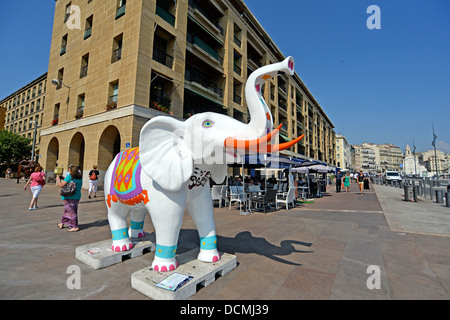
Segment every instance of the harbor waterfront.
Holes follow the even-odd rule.
[[[295,208],[264,213],[257,211],[243,217],[235,207],[214,207],[219,251],[236,255],[239,267],[208,286],[198,290],[191,300],[339,300],[343,299],[384,300],[412,299],[429,300],[448,300],[450,290],[450,208],[419,195],[418,202],[405,202],[403,189],[374,184],[360,196],[358,185],[351,183],[350,192],[335,193],[334,186],[329,186],[323,196],[307,203],[299,203]],[[75,259],[75,247],[111,238],[103,192],[99,192],[95,199],[88,199],[87,190],[83,190],[79,210],[79,232],[69,233],[56,227],[63,210],[58,187],[48,183],[40,193],[38,210],[28,211],[29,192],[23,190],[24,183],[2,179],[0,185],[2,204],[0,215],[2,230],[0,238],[0,297],[4,300],[58,299],[69,300],[103,299],[108,300],[142,300],[148,298],[132,288],[130,278],[132,273],[146,267],[150,267],[154,251],[100,270],[95,270]],[[185,215],[180,235],[179,255],[197,247],[198,235],[190,215]],[[71,287],[72,270],[78,270],[80,278],[79,287]],[[145,233],[150,234],[154,231],[151,220],[146,218]]]

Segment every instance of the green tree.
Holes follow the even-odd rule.
[[[0,163],[11,163],[18,162],[22,160],[30,157],[31,152],[32,148],[31,144],[32,140],[10,132],[5,130],[0,130]]]

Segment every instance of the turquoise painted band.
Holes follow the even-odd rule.
[[[215,235],[213,236],[200,238],[200,248],[204,250],[210,250],[217,249],[217,236]]]
[[[144,221],[140,222],[132,221],[130,221],[130,228],[133,230],[141,230],[143,229]]]
[[[112,235],[112,240],[116,241],[128,238],[128,232],[127,228],[124,228],[120,229],[111,231]]]
[[[156,250],[155,255],[160,258],[167,259],[172,259],[174,258],[176,254],[177,246],[165,246],[157,244],[156,246]]]

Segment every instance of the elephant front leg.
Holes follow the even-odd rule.
[[[162,193],[158,193],[154,195],[154,199],[149,203],[148,208],[149,209],[156,235],[156,245],[155,256],[152,264],[152,268],[157,271],[164,272],[175,270],[178,266],[175,256],[176,256],[177,246],[179,234],[183,219],[185,200],[185,195],[183,194],[167,196]]]
[[[200,238],[200,251],[198,257],[199,260],[205,262],[215,262],[220,260],[220,255],[217,249],[217,240],[213,212],[213,206],[209,189],[209,182],[204,186],[200,195],[187,203],[187,208],[198,230]]]

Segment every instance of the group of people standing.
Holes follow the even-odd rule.
[[[335,176],[334,181],[336,185],[336,192],[340,194],[342,186],[345,190],[345,192],[349,192],[351,180],[355,180],[357,181],[360,191],[361,196],[363,193],[363,189],[369,189],[368,182],[368,177],[361,171],[353,173],[351,173],[347,172],[343,175],[340,170],[338,170]]]
[[[64,211],[61,220],[57,225],[62,230],[67,224],[68,228],[68,232],[74,232],[79,231],[78,220],[78,206],[81,199],[82,179],[82,174],[81,167],[79,166],[70,165],[67,173],[65,177],[59,176],[56,177],[56,184],[59,188],[63,188],[72,181],[76,184],[75,192],[71,195],[67,196],[60,195],[64,205]],[[46,183],[45,174],[41,166],[37,166],[24,187],[25,191],[30,184],[30,188],[32,195],[32,199],[30,203],[29,210],[37,210],[38,197],[43,188]],[[89,189],[88,198],[91,199],[91,194],[96,197],[98,181],[100,174],[95,164],[89,174]]]

